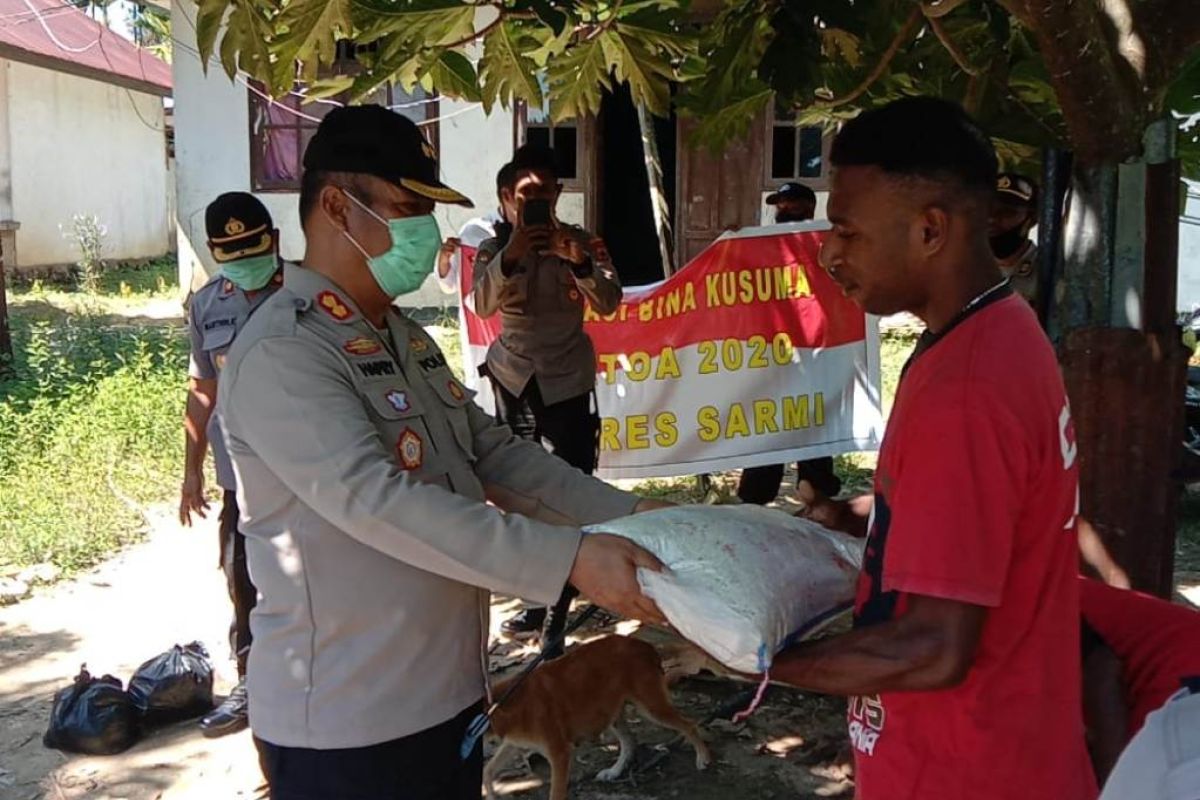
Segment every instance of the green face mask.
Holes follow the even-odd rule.
[[[433,214],[385,220],[357,198],[347,193],[349,198],[382,224],[388,227],[392,246],[379,256],[370,256],[348,232],[342,231],[349,241],[362,253],[373,276],[384,293],[391,298],[416,291],[434,269],[436,256],[441,245],[441,234]]]
[[[275,253],[236,260],[222,265],[222,273],[233,283],[245,291],[253,291],[263,288],[271,279],[280,266]]]

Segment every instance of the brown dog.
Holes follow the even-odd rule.
[[[704,770],[712,758],[694,723],[681,716],[670,701],[659,655],[653,646],[641,640],[619,636],[609,636],[574,648],[561,658],[539,666],[493,714],[490,727],[504,741],[485,768],[484,780],[489,800],[493,800],[493,778],[521,746],[539,750],[551,764],[551,800],[567,799],[573,749],[576,744],[611,729],[621,746],[616,763],[595,776],[598,781],[615,781],[627,768],[635,743],[621,721],[625,702],[633,702],[644,717],[682,734],[695,748],[697,769]],[[502,698],[511,684],[512,678],[494,686],[493,697]]]

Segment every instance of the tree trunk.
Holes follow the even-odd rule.
[[[1183,411],[1187,355],[1175,322],[1176,234],[1179,213],[1178,168],[1169,143],[1159,141],[1169,122],[1158,122],[1147,131],[1146,159],[1138,163],[1074,167],[1064,223],[1059,275],[1049,328],[1060,341],[1060,355],[1076,428],[1080,470],[1081,514],[1095,525],[1109,551],[1138,588],[1168,597],[1172,589],[1175,531],[1180,485],[1176,476],[1182,451]]]
[[[669,207],[663,181],[663,171],[656,138],[653,118],[644,105],[638,103],[637,112],[649,187],[650,198],[655,227],[658,238],[664,277],[668,277],[675,271],[672,249],[672,237]]]

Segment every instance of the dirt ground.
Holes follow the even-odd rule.
[[[126,680],[139,664],[175,644],[201,640],[213,655],[219,696],[228,689],[235,676],[227,645],[229,604],[216,562],[216,515],[194,530],[181,529],[168,508],[155,509],[149,539],[75,580],[40,590],[23,603],[0,609],[0,800],[156,800],[250,798],[261,796],[261,780],[249,732],[214,740],[203,739],[193,721],[159,729],[124,754],[104,757],[68,756],[41,745],[54,691],[68,684],[84,662],[94,675],[110,673]],[[591,777],[616,759],[615,742],[592,743],[577,750],[571,796],[585,800],[637,800],[674,797],[707,800],[746,798],[803,798],[848,796],[850,785],[829,763],[842,741],[842,712],[837,701],[809,696],[781,687],[771,687],[757,713],[741,726],[716,718],[704,727],[716,761],[705,773],[695,771],[692,750],[669,732],[631,716],[630,726],[639,744],[632,769],[617,783],[595,783]],[[702,675],[680,681],[673,696],[685,715],[706,720],[746,690],[746,684]],[[522,766],[496,783],[499,796],[515,798],[546,797],[549,777],[547,763],[534,757],[530,774]],[[533,652],[501,641],[494,648],[497,668]],[[493,626],[518,608],[513,601],[496,602]],[[592,626],[580,632],[584,638],[615,631]]]

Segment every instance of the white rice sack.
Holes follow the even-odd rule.
[[[586,532],[610,533],[628,538],[656,555],[669,570],[660,573],[639,569],[638,580],[645,594],[653,599],[679,633],[730,668],[745,672],[766,672],[775,654],[787,645],[812,634],[851,607],[862,559],[863,542],[780,511],[753,505],[729,506],[696,505],[675,507],[630,516],[584,528]]]

